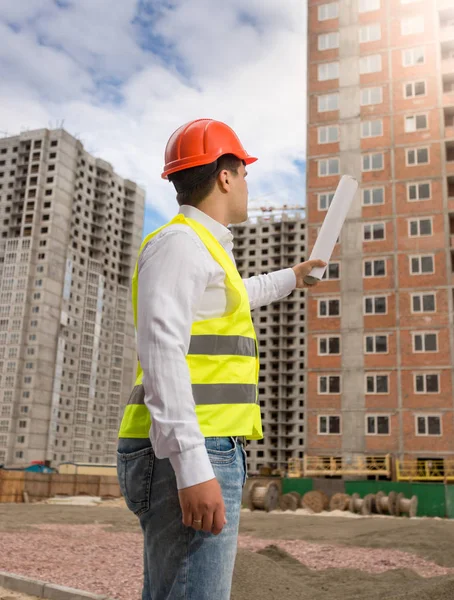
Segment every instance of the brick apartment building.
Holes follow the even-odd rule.
[[[334,252],[326,280],[307,296],[306,454],[316,456],[341,456],[348,460],[358,455],[391,453],[398,458],[449,458],[454,456],[453,333],[454,235],[454,5],[452,0],[359,0],[332,2],[309,0],[307,233],[309,254],[341,174],[352,174],[361,186]]]

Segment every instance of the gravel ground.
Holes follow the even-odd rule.
[[[445,521],[396,519],[350,519],[342,517],[321,518],[301,515],[255,513],[242,513],[239,550],[235,571],[232,600],[274,600],[280,597],[290,600],[368,600],[454,600],[454,523]],[[142,561],[141,535],[136,518],[123,508],[110,506],[4,505],[0,506],[0,569],[125,600],[140,598],[141,565]]]

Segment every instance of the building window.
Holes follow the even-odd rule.
[[[372,11],[379,10],[380,8],[380,0],[359,0],[359,3],[358,8],[360,13],[370,12]]]
[[[375,188],[368,188],[362,190],[362,202],[363,206],[378,205],[384,204],[384,199],[385,191],[383,187],[379,187]]]
[[[418,81],[414,82],[404,83],[404,98],[410,98],[424,96],[426,95],[426,81]]]
[[[415,166],[423,164],[429,164],[429,148],[425,147],[426,148],[410,149],[406,149],[406,166]]]
[[[366,435],[390,435],[390,417],[382,415],[366,415]]]
[[[340,353],[341,340],[340,336],[322,336],[318,338],[318,355],[339,355]]]
[[[374,223],[370,224],[363,224],[363,241],[380,241],[385,239],[385,223]]]
[[[360,58],[359,63],[359,69],[361,75],[365,74],[369,74],[379,72],[382,70],[382,58],[380,54],[376,54],[374,55],[370,55]]]
[[[327,394],[341,394],[341,383],[340,385],[341,380],[340,376],[318,376],[318,394],[322,395]]]
[[[388,353],[388,335],[366,335],[365,338],[365,353],[369,354]]]
[[[318,50],[323,51],[331,49],[335,49],[339,47],[339,32],[332,32],[330,33],[322,34],[318,36]]]
[[[340,299],[318,299],[318,317],[336,317],[340,316]]]
[[[411,301],[411,312],[415,313],[436,312],[436,298],[435,293],[419,293],[417,294],[412,294]]]
[[[376,259],[372,260],[364,260],[364,278],[378,277],[382,277],[386,276],[386,259]]]
[[[364,298],[364,315],[374,315],[387,314],[387,296],[370,296]]]
[[[318,161],[318,176],[321,177],[339,175],[340,171],[340,162],[339,158],[328,158],[330,159],[325,159]]]
[[[423,47],[417,47],[415,48],[406,49],[402,51],[402,61],[404,67],[413,66],[421,64],[424,64],[425,60],[425,51]]]
[[[407,201],[413,201],[430,200],[431,196],[431,182],[424,182],[422,183],[415,183],[407,184]]]
[[[414,375],[414,392],[417,394],[436,394],[440,392],[439,374],[435,373],[426,373],[422,374],[418,373]]]
[[[318,143],[323,144],[334,143],[339,141],[339,128],[336,124],[331,126],[321,127],[318,128]]]
[[[368,154],[362,156],[362,171],[365,172],[382,170],[384,167],[384,156],[382,152],[378,153]]]
[[[365,394],[389,394],[389,376],[386,374],[374,374],[370,375],[365,375]]]
[[[442,436],[441,425],[441,417],[437,415],[416,415],[415,418],[416,424],[415,424],[417,436],[429,436],[427,435]]]
[[[410,273],[413,275],[429,274],[433,274],[435,270],[434,267],[434,255],[420,255],[418,256],[413,256],[409,257],[410,263]]]
[[[318,7],[318,21],[324,21],[338,18],[339,12],[339,6],[337,2],[323,4]]]
[[[438,352],[438,334],[435,332],[427,333],[424,332],[420,333],[412,333],[413,343],[413,352],[415,353],[434,352]]]
[[[22,459],[24,455],[23,451],[16,451],[15,453],[15,457],[19,459]]]
[[[27,426],[27,421],[23,420],[19,420],[19,428],[26,428]]]
[[[318,194],[318,210],[321,211],[327,211],[329,207],[330,206],[334,196],[334,192],[329,192],[325,193],[322,193]]]
[[[339,93],[334,93],[328,94],[318,96],[318,112],[323,112],[334,111],[339,109]]]
[[[322,278],[324,280],[339,280],[340,278],[340,263],[338,262],[332,262],[334,263],[329,263],[327,269],[326,269]]]
[[[324,81],[331,80],[339,78],[339,62],[331,62],[329,63],[323,63],[318,65],[318,81]]]
[[[383,121],[380,119],[376,119],[378,120],[365,121],[361,123],[361,138],[379,137],[383,135]]]
[[[339,435],[341,432],[341,417],[338,415],[319,415],[318,420],[318,435]]]
[[[424,114],[413,115],[405,117],[405,132],[410,133],[415,132],[419,130],[424,130],[428,128],[428,121],[427,114],[423,113]]]
[[[418,34],[424,32],[424,18],[421,14],[417,16],[414,16],[405,18],[401,20],[401,35],[404,36]]]
[[[359,39],[360,43],[365,43],[377,41],[381,39],[381,28],[379,23],[367,25],[360,27],[359,32]]]
[[[432,217],[428,218],[408,219],[408,227],[409,237],[415,237],[432,236]]]

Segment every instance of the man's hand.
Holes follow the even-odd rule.
[[[325,267],[327,263],[321,260],[313,259],[299,264],[293,267],[296,277],[296,288],[301,289],[307,287],[313,287],[319,283],[319,281],[311,285],[304,282],[304,277],[309,274],[311,270],[315,267]]]
[[[225,517],[225,507],[221,489],[216,477],[203,483],[179,490],[179,498],[183,516],[183,525],[189,527],[218,535],[222,530],[227,521]]]

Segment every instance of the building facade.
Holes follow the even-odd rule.
[[[264,438],[247,445],[248,466],[251,472],[258,472],[262,466],[286,470],[289,458],[302,458],[304,442],[305,369],[305,292],[297,290],[284,300],[253,311],[253,319],[259,344],[260,359],[259,398],[263,422]],[[234,235],[234,254],[239,272],[245,278],[293,266],[304,259],[305,249],[305,225],[304,216],[300,214],[290,215],[272,216],[268,219],[262,217],[231,228]]]
[[[454,457],[454,411],[453,380],[454,351],[453,324],[454,253],[451,246],[454,232],[454,4],[443,0],[359,0],[332,2],[309,0],[307,236],[310,252],[341,175],[350,174],[359,181],[359,190],[337,244],[324,282],[307,295],[307,340],[306,451],[308,455],[344,457],[348,461],[358,455],[379,455],[387,453],[410,460]]]
[[[87,153],[80,142],[63,130],[40,129],[0,140],[0,463],[19,465],[37,461],[49,461],[53,464],[66,461],[109,463],[115,461],[116,441],[123,401],[130,394],[135,364],[135,339],[129,290],[132,273],[142,235],[145,193],[133,182],[119,177],[108,163]]]

